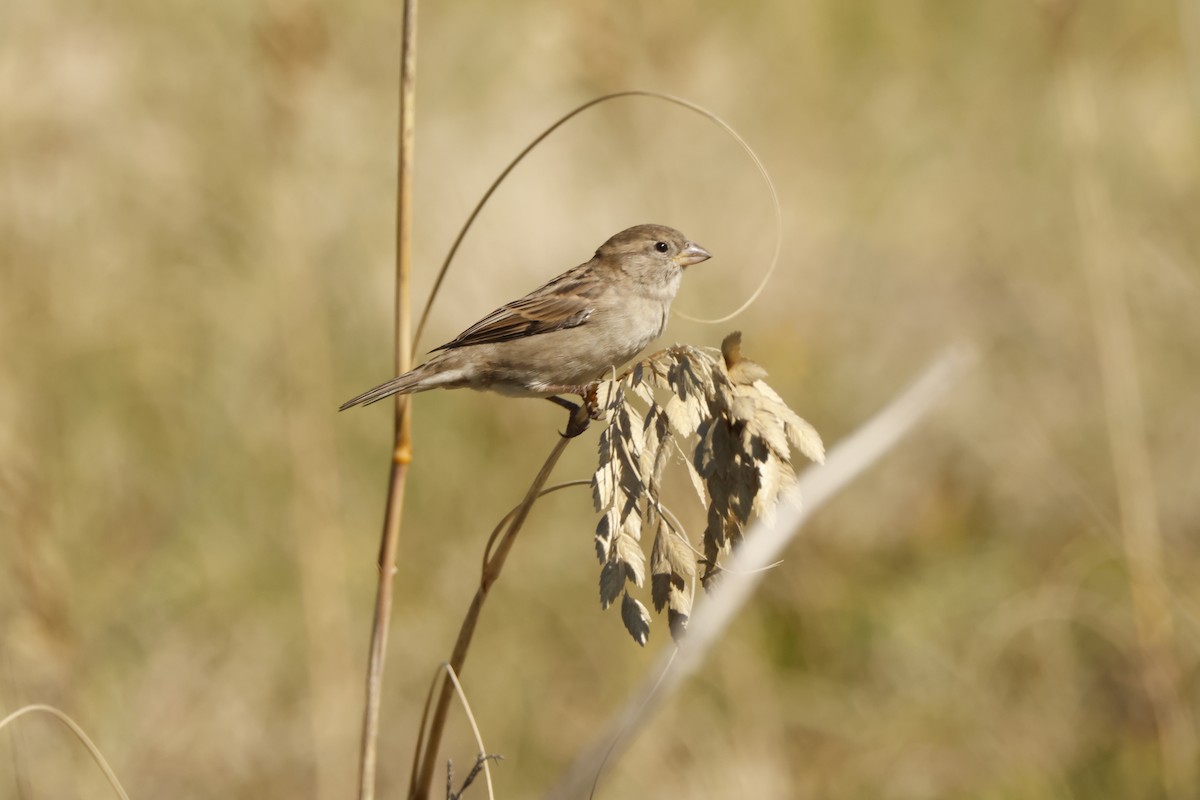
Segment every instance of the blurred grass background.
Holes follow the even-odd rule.
[[[1200,92],[1197,3],[806,0],[795,2],[426,3],[419,10],[415,297],[423,298],[462,218],[504,162],[557,115],[600,92],[641,87],[679,94],[719,112],[756,147],[782,191],[786,231],[782,265],[766,296],[733,324],[711,327],[674,319],[665,339],[712,345],[735,326],[782,395],[833,444],[883,403],[947,342],[974,340],[984,359],[940,415],[823,513],[798,541],[708,666],[613,771],[601,796],[946,798],[1188,797],[1192,715],[1200,699],[1200,416]],[[7,0],[0,15],[0,709],[53,702],[85,725],[136,797],[344,797],[352,790],[390,431],[385,407],[336,415],[340,401],[390,376],[398,3]],[[697,316],[724,314],[757,283],[772,249],[771,206],[747,159],[713,126],[678,108],[635,99],[605,106],[569,124],[504,185],[464,245],[422,344],[431,348],[498,304],[585,259],[613,231],[648,220],[677,226],[716,254],[689,276],[676,308]],[[464,677],[505,797],[529,796],[549,784],[668,642],[661,620],[644,652],[598,604],[588,493],[569,489],[538,504],[487,609]],[[457,392],[419,397],[383,720],[381,797],[401,797],[425,689],[469,602],[486,533],[523,491],[565,420],[550,404]],[[28,718],[0,734],[0,797],[107,796],[96,771],[50,720]],[[1125,546],[1144,541],[1145,522],[1161,531],[1161,557],[1131,571]],[[571,446],[557,477],[588,477],[596,433]],[[462,775],[475,754],[460,723],[448,743]],[[676,510],[695,528],[702,511],[680,490]],[[1105,309],[1104,296],[1128,308],[1130,337]],[[1116,367],[1105,373],[1099,345],[1115,330]],[[1162,673],[1167,706],[1142,679]]]

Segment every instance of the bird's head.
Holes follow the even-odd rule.
[[[596,258],[619,266],[625,272],[646,277],[658,276],[672,278],[678,275],[682,269],[709,259],[711,254],[702,247],[691,241],[679,231],[666,226],[651,224],[644,224],[629,228],[613,236],[596,251]]]

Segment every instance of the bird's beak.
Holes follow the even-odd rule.
[[[681,267],[687,267],[707,260],[712,257],[709,252],[695,243],[689,241],[684,248],[674,257],[674,261]]]

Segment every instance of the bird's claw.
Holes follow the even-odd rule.
[[[594,418],[588,404],[577,404],[558,396],[550,396],[546,399],[568,410],[570,414],[566,431],[559,434],[565,438],[573,438],[583,433],[589,427],[590,421]]]
[[[591,414],[587,405],[584,404],[573,407],[566,430],[562,435],[565,438],[573,438],[583,433],[589,426],[591,421],[594,417]]]

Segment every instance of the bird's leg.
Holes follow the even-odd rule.
[[[546,399],[566,409],[571,412],[566,430],[562,435],[566,438],[573,438],[584,432],[588,427],[592,418],[587,406],[582,404],[577,404],[563,398],[549,395]]]
[[[556,394],[574,394],[580,396],[584,406],[587,410],[589,417],[595,421],[603,418],[604,409],[600,407],[597,396],[598,382],[583,385],[548,385],[541,388],[544,392]],[[556,397],[547,397],[552,401],[569,408],[574,406],[567,401]]]
[[[572,412],[578,410],[579,406],[566,399],[556,396],[547,396],[545,399]]]
[[[569,437],[577,435],[587,428],[589,420],[599,420],[603,418],[605,409],[601,407],[598,398],[598,382],[593,382],[585,385],[552,385],[543,387],[543,391],[552,392],[556,394],[575,394],[580,396],[582,403],[577,405],[563,398],[555,396],[546,396],[547,399],[571,411],[571,422],[565,435]]]

